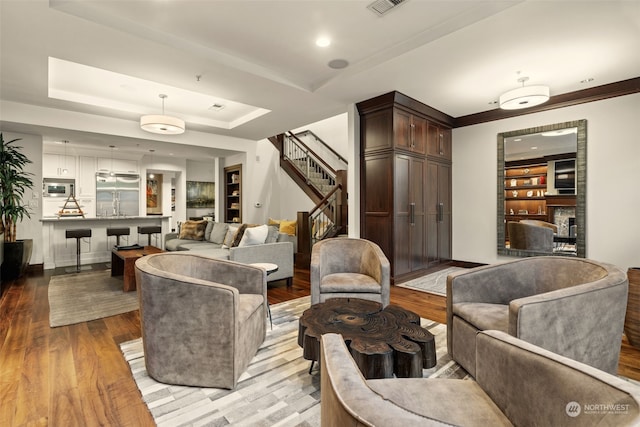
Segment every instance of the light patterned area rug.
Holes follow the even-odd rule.
[[[447,276],[452,273],[464,269],[460,267],[451,267],[402,283],[396,285],[396,286],[403,287],[444,296],[446,296],[446,290]]]
[[[120,314],[138,309],[137,292],[123,292],[123,278],[110,277],[110,270],[103,270],[53,276],[49,279],[48,294],[50,309],[50,326],[55,327],[84,322]]]
[[[320,373],[316,368],[309,374],[310,362],[302,358],[302,349],[297,345],[298,319],[304,310],[309,307],[311,297],[304,297],[272,306],[273,330],[267,328],[267,337],[245,373],[241,377],[235,390],[178,386],[159,383],[148,376],[145,368],[142,341],[138,339],[121,344],[121,349],[144,400],[158,426],[320,426]],[[428,329],[435,335],[438,362],[434,368],[423,370],[423,377],[468,378],[468,374],[448,356],[446,349],[446,326],[422,318],[422,326]]]

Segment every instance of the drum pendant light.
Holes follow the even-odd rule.
[[[164,94],[160,94],[159,96],[162,100],[162,115],[146,115],[141,117],[140,121],[140,125],[142,129],[148,132],[159,134],[172,135],[181,134],[185,132],[185,122],[179,118],[168,116],[164,114],[164,101],[168,96]]]
[[[539,105],[549,100],[549,87],[541,85],[531,86],[524,86],[524,83],[530,78],[526,77],[522,77],[517,80],[523,85],[521,87],[507,92],[499,97],[499,104],[501,109],[512,110],[526,108]]]

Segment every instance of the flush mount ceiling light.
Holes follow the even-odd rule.
[[[549,87],[541,85],[531,86],[524,86],[524,83],[530,78],[526,77],[522,77],[517,80],[522,84],[522,87],[509,91],[499,97],[499,104],[501,109],[512,110],[526,108],[539,105],[549,100]]]
[[[179,118],[168,116],[164,114],[164,101],[167,95],[163,94],[158,95],[162,100],[162,115],[146,115],[141,117],[140,121],[140,125],[142,129],[148,132],[167,135],[175,135],[185,133],[185,122]]]

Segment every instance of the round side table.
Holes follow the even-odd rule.
[[[267,276],[278,270],[278,265],[273,263],[252,263],[249,265],[264,269],[266,271],[267,275]],[[270,322],[271,329],[273,328],[272,319],[270,308],[270,305],[267,300],[268,310],[268,314]]]

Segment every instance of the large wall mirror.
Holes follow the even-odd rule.
[[[586,257],[585,235],[586,219],[586,119],[531,128],[499,133],[497,139],[498,166],[497,215],[497,237],[498,253],[503,255],[522,256],[556,255]]]

